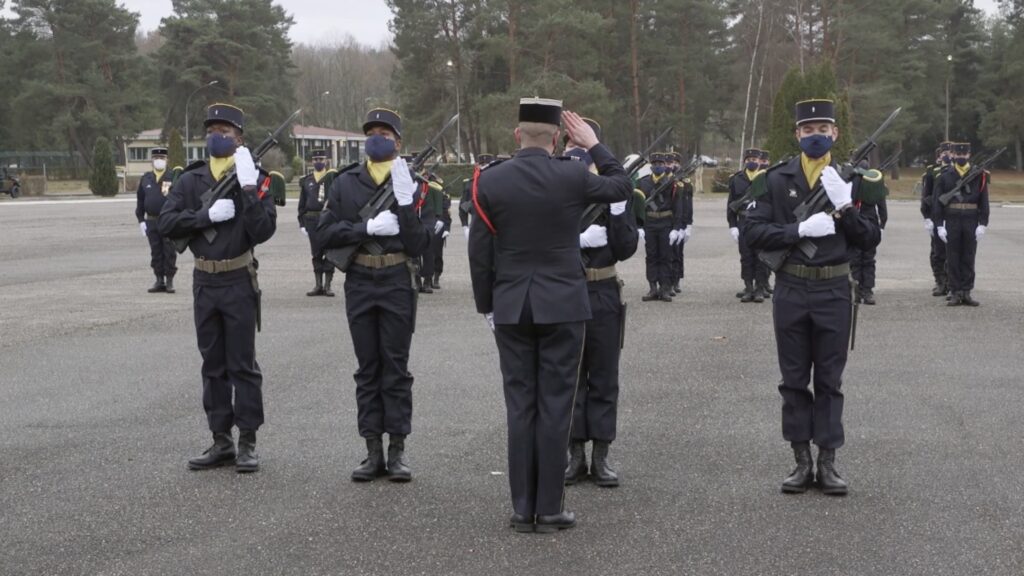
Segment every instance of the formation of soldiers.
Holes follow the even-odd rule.
[[[694,188],[680,154],[671,151],[631,157],[624,167],[602,143],[600,123],[563,109],[560,100],[524,98],[514,136],[520,150],[512,157],[479,156],[472,177],[464,181],[458,211],[466,235],[475,307],[493,331],[500,359],[508,421],[508,464],[513,513],[509,524],[519,532],[551,532],[574,527],[576,516],[564,508],[564,488],[589,478],[602,487],[619,486],[619,476],[608,460],[616,436],[620,361],[627,311],[617,264],[632,257],[644,240],[649,291],[641,300],[671,302],[682,290],[685,245],[692,235]],[[825,494],[846,495],[849,486],[836,467],[836,451],[844,444],[842,379],[853,328],[855,303],[874,304],[875,253],[886,221],[884,180],[880,171],[839,165],[830,151],[839,134],[831,100],[809,100],[796,105],[794,134],[802,153],[769,167],[769,152],[754,148],[744,151],[743,168],[730,179],[727,224],[740,252],[743,303],[772,300],[781,382],[783,438],[791,444],[797,466],[781,483],[782,492],[800,493],[817,484]],[[390,109],[369,110],[364,125],[366,161],[334,170],[324,149],[311,152],[313,171],[299,180],[298,225],[309,240],[315,283],[308,296],[331,296],[334,269],[344,272],[345,308],[357,364],[354,375],[358,434],[366,444],[366,456],[350,474],[353,481],[409,482],[414,474],[406,458],[406,441],[412,430],[414,376],[407,370],[419,296],[441,288],[445,244],[451,232],[451,201],[441,180],[429,170],[413,170],[402,153],[402,118]],[[203,403],[214,444],[187,464],[195,471],[233,464],[239,473],[259,470],[255,435],[263,421],[262,376],[255,355],[255,336],[261,322],[255,247],[276,233],[276,206],[284,204],[284,176],[259,168],[259,153],[245,147],[243,111],[228,104],[212,104],[206,114],[208,160],[167,170],[167,149],[153,149],[153,169],[139,182],[137,218],[150,243],[155,283],[149,292],[174,292],[175,249],[189,248],[195,257],[193,288],[196,335],[202,358]],[[946,143],[923,178],[922,211],[930,237],[936,296],[948,295],[949,305],[978,305],[972,296],[976,247],[988,224],[987,172],[970,167],[970,145]],[[649,163],[650,175],[633,177],[641,164]],[[819,206],[801,217],[799,207]]]

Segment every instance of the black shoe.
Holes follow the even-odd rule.
[[[153,286],[146,291],[149,293],[158,293],[166,291],[166,287],[164,277],[156,274],[156,279]]]
[[[328,297],[334,297],[335,293],[331,290],[331,286],[333,278],[333,272],[329,272],[331,271],[325,273],[324,283],[322,295]]]
[[[823,493],[827,495],[835,495],[839,496],[846,495],[848,491],[848,484],[839,474],[835,469],[834,461],[835,459],[835,450],[825,449],[819,448],[817,467],[817,482]]]
[[[619,486],[619,479],[616,471],[608,465],[607,458],[610,442],[594,441],[593,446],[592,459],[590,471],[591,476],[596,485],[602,487],[615,487]]]
[[[932,291],[932,297],[938,297],[947,296],[948,290],[945,283],[937,281]]]
[[[535,529],[534,519],[532,516],[528,516],[517,514],[513,514],[510,519],[510,526],[515,529],[516,532],[523,533],[532,533]]]
[[[767,295],[771,296],[774,292],[773,288],[770,283],[766,282],[764,285],[764,289]]]
[[[214,444],[205,451],[201,456],[188,460],[188,468],[191,470],[205,470],[233,464],[235,462],[236,454],[234,443],[230,433],[213,433]]]
[[[419,293],[429,294],[434,292],[430,287],[428,282],[426,285],[423,278],[419,276],[416,276],[415,283],[416,288]]]
[[[741,299],[746,294],[746,290],[745,289],[736,293],[735,296],[737,299]]]
[[[253,430],[239,430],[238,452],[236,462],[236,473],[249,473],[256,472],[259,468],[259,457],[256,451],[256,432]]]
[[[583,480],[587,477],[587,466],[584,441],[574,441],[571,442],[569,450],[569,462],[565,472],[564,483],[567,487],[573,485]]]
[[[812,456],[809,443],[793,444],[793,449],[795,460],[797,465],[791,474],[784,479],[781,489],[783,493],[791,493],[796,494],[806,492],[808,488],[812,485],[814,480]]]
[[[754,298],[754,292],[753,283],[749,281],[745,281],[745,288],[740,300],[742,303],[746,303],[753,302]]]
[[[947,306],[953,307],[956,306],[961,306],[963,303],[961,294],[960,292],[951,293],[947,298]]]
[[[681,294],[682,291],[681,286],[681,280],[676,280],[672,287],[673,295]]]
[[[167,275],[165,281],[165,293],[172,294],[176,292],[173,284],[173,280],[174,276],[172,275]]]
[[[439,274],[435,274],[431,281],[431,288],[434,290],[441,290],[441,286],[439,282],[439,278],[440,276]]]
[[[558,531],[572,528],[576,526],[576,518],[574,512],[564,511],[560,513],[552,515],[537,515],[536,520],[535,531],[538,533],[554,533]]]
[[[352,481],[359,482],[364,482],[371,481],[379,477],[386,475],[387,471],[385,465],[383,450],[383,444],[380,437],[371,437],[366,439],[366,443],[368,455],[356,469],[352,472],[351,477]]]
[[[965,291],[961,293],[961,301],[963,305],[971,307],[975,307],[980,306],[980,302],[972,298],[970,291]]]
[[[759,284],[755,286],[753,297],[753,303],[764,303],[765,299],[769,297],[765,288],[763,284]]]
[[[307,296],[312,297],[319,296],[323,294],[323,273],[319,272],[315,272],[315,285],[314,289],[306,293]]]
[[[657,285],[655,282],[649,282],[650,288],[648,293],[642,297],[642,301],[647,302],[651,301],[655,301],[659,299],[659,293]]]
[[[872,306],[876,304],[876,300],[873,293],[873,290],[869,288],[866,288],[861,291],[861,297],[863,304]]]
[[[389,435],[389,440],[387,466],[388,480],[392,482],[404,483],[412,480],[412,471],[404,462],[404,444],[405,436],[393,435]]]
[[[659,289],[658,296],[658,300],[669,303],[673,301],[672,295],[670,289],[667,285],[661,285]]]

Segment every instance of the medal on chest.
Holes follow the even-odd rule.
[[[172,187],[172,183],[168,181],[163,181],[165,182],[161,182],[161,193],[165,198],[169,193]]]

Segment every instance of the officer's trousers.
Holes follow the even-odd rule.
[[[877,248],[873,248],[869,250],[864,250],[851,246],[849,252],[852,278],[857,285],[863,289],[873,289],[875,286],[876,274],[876,262]]]
[[[312,265],[315,273],[328,273],[333,274],[333,265],[326,261],[324,251],[318,240],[316,232],[319,218],[316,216],[306,215],[304,218],[304,224],[308,237],[312,259]]]
[[[442,275],[444,267],[444,251],[446,240],[439,234],[433,236],[430,251],[426,257],[431,257],[430,254],[432,255],[434,266],[434,275],[438,277]]]
[[[972,291],[975,283],[975,264],[977,248],[976,230],[979,220],[976,212],[948,215],[945,222],[947,233],[947,266],[950,292]]]
[[[947,250],[946,243],[939,238],[937,232],[933,230],[931,238],[930,263],[934,278],[937,284],[946,285],[948,281],[946,268],[947,258]]]
[[[146,236],[150,247],[151,255],[151,267],[155,275],[162,276],[173,277],[177,272],[176,261],[177,253],[173,243],[170,239],[159,234],[156,220],[145,219],[146,227]]]
[[[582,365],[573,417],[572,440],[587,441],[593,440],[611,442],[616,439],[617,410],[619,391],[619,370],[622,318],[623,312],[619,285],[617,278],[587,283],[593,319],[587,321]]]
[[[669,243],[669,237],[672,230],[672,221],[671,217],[654,219],[649,214],[644,225],[645,233],[646,267],[646,275],[648,282],[657,282],[667,286],[673,282],[672,266],[673,248]]]

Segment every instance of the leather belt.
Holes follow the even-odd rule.
[[[617,271],[614,265],[609,267],[599,268],[588,268],[585,270],[586,274],[586,278],[588,282],[596,282],[616,278],[617,276]]]
[[[646,215],[649,218],[657,219],[666,218],[673,216],[673,213],[670,209],[669,211],[653,212],[647,212]]]
[[[373,255],[360,253],[355,256],[354,263],[367,268],[376,269],[380,269],[405,264],[409,259],[408,255],[402,252],[394,253],[380,255]]]
[[[977,210],[979,205],[975,203],[951,203],[948,207],[948,209],[953,210],[962,210],[960,211]]]
[[[157,221],[159,217],[159,215],[155,215],[145,214],[145,220]]]
[[[203,257],[197,258],[194,263],[196,269],[209,274],[217,274],[229,272],[248,267],[253,261],[253,257],[252,252],[248,251],[235,258],[227,260],[208,260]]]
[[[849,263],[845,263],[833,266],[818,267],[792,264],[786,264],[782,267],[781,271],[787,274],[798,278],[815,281],[820,281],[827,280],[850,275],[850,267]]]
[[[305,212],[304,213],[304,217],[311,216],[319,216],[322,212],[322,210],[310,210]]]

